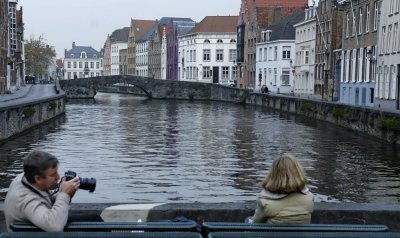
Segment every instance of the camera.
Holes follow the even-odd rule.
[[[80,180],[80,184],[79,189],[87,190],[90,192],[94,192],[96,185],[96,179],[94,178],[79,178]],[[65,172],[65,181],[68,181],[76,177],[77,176],[76,172],[72,171],[68,170],[70,171]]]

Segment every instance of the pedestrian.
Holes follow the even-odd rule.
[[[72,198],[80,185],[80,178],[76,177],[68,181],[61,181],[58,194],[51,191],[56,189],[60,177],[58,171],[58,159],[54,156],[44,151],[36,150],[27,155],[23,162],[23,168],[24,172],[18,175],[11,184],[7,193],[4,204],[4,210],[7,228],[10,232],[10,224],[17,222],[30,222],[45,231],[51,231],[56,232],[63,231],[68,219],[68,209]]]
[[[306,185],[307,181],[304,174],[303,169],[295,157],[289,154],[284,154],[273,161],[271,168],[268,174],[261,184],[262,190],[257,199],[255,213],[252,219],[254,223],[285,224],[309,224],[311,220],[311,215],[314,206],[313,201],[313,196]]]

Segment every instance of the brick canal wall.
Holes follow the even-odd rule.
[[[145,221],[157,221],[167,219],[171,219],[178,216],[184,216],[200,223],[204,221],[231,222],[243,222],[246,217],[253,215],[255,206],[255,203],[173,203],[169,204],[163,204],[157,205],[149,209],[142,205],[142,210],[138,204],[135,209],[117,209],[113,210],[113,214],[108,213],[109,217],[114,221],[137,221],[138,217]],[[400,232],[400,205],[396,204],[368,204],[346,203],[315,203],[315,210],[312,216],[312,223],[335,224],[380,224],[387,225],[391,231]],[[107,214],[103,210],[108,207],[120,204],[97,204],[85,203],[83,204],[72,204],[70,210],[72,214],[92,213],[97,214]],[[0,233],[6,230],[4,218],[4,204],[0,202]]]
[[[29,130],[39,125],[60,115],[65,113],[65,96],[63,92],[54,96],[32,101],[28,103],[15,104],[11,106],[5,107],[0,107],[0,143],[4,142]]]

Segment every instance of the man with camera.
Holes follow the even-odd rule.
[[[4,211],[8,230],[10,231],[9,225],[15,222],[30,222],[45,231],[54,232],[63,231],[68,219],[68,210],[71,199],[80,186],[80,180],[78,176],[74,177],[67,181],[64,178],[60,183],[58,192],[51,192],[57,188],[60,177],[58,171],[58,159],[54,156],[44,151],[36,150],[27,155],[23,162],[23,168],[24,172],[16,177],[11,184],[7,193],[4,204]]]

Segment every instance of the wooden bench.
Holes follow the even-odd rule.
[[[8,232],[0,235],[0,238],[202,238],[201,234],[194,232]]]
[[[100,232],[123,231],[151,231],[153,232],[158,231],[160,232],[167,231],[184,232],[182,231],[191,232],[196,232],[198,227],[198,223],[191,221],[186,222],[72,222],[67,224],[64,229],[65,232]],[[43,230],[30,223],[15,223],[10,225],[11,230],[15,232],[39,232]]]

